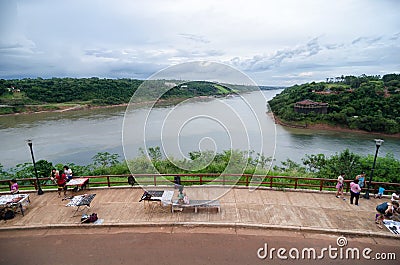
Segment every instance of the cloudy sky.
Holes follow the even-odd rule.
[[[329,1],[311,0],[247,1],[215,0],[114,0],[110,1],[80,0],[0,0],[0,78],[48,77],[80,77],[133,78],[145,79],[163,68],[180,63],[202,60],[226,63],[246,73],[260,85],[272,85],[283,86],[306,82],[323,80],[327,77],[348,75],[400,73],[400,0],[341,0]]]

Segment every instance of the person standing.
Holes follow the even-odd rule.
[[[361,189],[358,183],[359,183],[359,180],[357,179],[350,183],[350,191],[351,195],[350,200],[350,204],[354,204],[353,203],[355,197],[355,205],[358,206],[358,203]]]
[[[340,176],[338,176],[336,187],[337,190],[336,195],[337,199],[338,197],[339,199],[341,194],[343,197],[344,180],[345,173],[341,173]],[[345,200],[345,198],[342,199]]]
[[[362,174],[356,176],[356,179],[360,180],[359,181],[359,185],[361,189],[364,187],[365,179],[365,172],[360,173]]]
[[[71,169],[66,165],[63,167],[64,171],[65,176],[66,174],[67,180],[67,181],[71,180],[73,178],[73,174]]]
[[[67,187],[66,184],[67,181],[65,173],[61,170],[60,170],[59,174],[56,174],[56,180],[58,187],[58,193],[59,197],[61,196],[61,192],[63,189],[64,193],[64,196],[66,196]]]

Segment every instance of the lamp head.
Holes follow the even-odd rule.
[[[379,139],[375,139],[376,145],[378,147],[380,147],[384,141],[385,140]]]
[[[32,141],[33,140],[29,139],[25,141],[27,142],[27,143],[31,148],[32,146]]]

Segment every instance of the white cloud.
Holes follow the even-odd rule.
[[[397,1],[347,0],[330,1],[304,0],[259,1],[167,0],[133,1],[128,0],[94,1],[13,0],[0,2],[0,78],[68,76],[89,76],[147,78],[156,71],[169,65],[194,60],[210,60],[230,63],[248,74],[256,81],[262,84],[280,85],[311,81],[315,79],[323,80],[327,77],[344,74],[374,74],[378,71],[394,72],[400,65],[399,51],[400,23],[398,16],[400,5]],[[308,76],[300,73],[313,73]]]

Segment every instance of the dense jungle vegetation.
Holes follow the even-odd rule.
[[[382,76],[369,76],[363,75],[358,77],[352,76],[329,78],[324,82],[315,82],[289,87],[268,102],[272,111],[280,120],[290,125],[305,125],[319,123],[324,123],[330,125],[373,132],[395,134],[400,132],[400,74],[389,74]],[[312,112],[307,114],[295,112],[294,107],[295,103],[307,99],[317,102],[329,103],[328,114],[319,114]]]
[[[29,78],[9,80],[0,79],[0,114],[14,113],[32,111],[55,110],[78,105],[91,106],[114,105],[128,103],[136,91],[143,81],[132,79],[103,79],[95,77],[91,78],[58,78],[44,79],[40,78],[32,79]],[[170,80],[151,80],[144,83],[144,89],[140,88],[142,93],[138,93],[138,102],[150,99],[158,98],[162,95],[160,99],[164,100],[180,98],[182,99],[199,96],[226,95],[234,92],[252,90],[252,87],[238,86],[219,84],[203,81],[191,81],[186,82]]]
[[[262,154],[237,150],[229,150],[214,154],[210,151],[189,153],[190,160],[180,160],[168,158],[162,153],[160,147],[150,147],[147,153],[141,149],[141,155],[129,161],[121,161],[119,155],[106,152],[99,153],[94,156],[92,164],[86,165],[67,164],[73,171],[75,176],[106,175],[114,175],[134,173],[153,173],[157,172],[166,174],[189,173],[225,173],[290,176],[303,177],[336,178],[343,171],[346,175],[346,179],[352,179],[363,171],[369,176],[374,159],[373,155],[362,156],[351,152],[347,149],[328,157],[322,154],[306,154],[300,164],[288,159],[280,164],[270,168],[272,158],[266,157]],[[389,154],[384,157],[378,157],[374,173],[374,181],[400,183],[400,161],[394,158],[393,154]],[[13,178],[22,179],[35,177],[32,163],[23,163],[5,171],[0,163],[0,179],[9,179]],[[49,177],[52,166],[62,170],[63,164],[53,165],[51,161],[39,160],[36,164],[40,177]],[[233,167],[228,168],[229,161]],[[181,168],[191,168],[191,170],[185,170]]]

